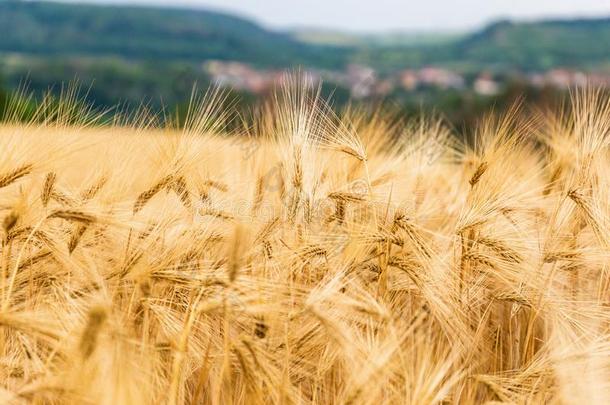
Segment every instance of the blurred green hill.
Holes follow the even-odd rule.
[[[34,1],[0,0],[0,76],[7,91],[26,81],[32,91],[39,93],[77,78],[88,91],[88,100],[101,107],[124,103],[135,105],[145,102],[153,107],[182,108],[194,83],[203,88],[210,84],[210,77],[203,67],[205,62],[212,60],[241,62],[261,71],[303,67],[346,77],[347,67],[353,63],[371,66],[382,79],[403,70],[432,66],[449,69],[472,81],[481,71],[510,78],[514,71],[522,75],[558,68],[610,73],[610,18],[517,22],[499,21],[472,33],[443,33],[372,35],[359,35],[333,32],[273,31],[247,19],[221,13],[202,10],[131,6],[91,5]],[[540,93],[518,83],[507,85],[497,96],[485,98],[473,93],[472,89],[444,91],[438,89],[416,93],[401,90],[389,93],[393,101],[411,109],[433,107],[449,116],[458,126],[491,105],[504,105],[520,89],[535,96]],[[339,81],[326,84],[325,95],[333,92],[340,105],[349,98],[349,90]],[[246,104],[257,99],[247,92],[236,92]]]
[[[93,5],[5,0],[0,0],[0,26],[2,30],[0,37],[0,51],[49,56],[118,56],[133,60],[176,61],[198,62],[209,59],[236,60],[263,66],[285,66],[315,63],[322,66],[335,67],[341,63],[347,51],[327,46],[313,46],[296,40],[291,35],[267,30],[248,20],[221,13],[198,10],[126,6]]]
[[[610,17],[599,19],[588,19],[544,21],[529,23],[516,23],[504,21],[493,24],[455,44],[454,58],[460,58],[487,65],[504,66],[526,70],[543,70],[557,67],[590,68],[607,65],[610,60]]]
[[[138,60],[199,62],[212,59],[241,61],[261,67],[285,67],[301,65],[325,68],[340,68],[348,63],[356,61],[380,68],[393,69],[433,64],[530,70],[551,68],[557,66],[589,67],[610,64],[610,18],[529,22],[525,23],[505,21],[494,23],[475,33],[459,36],[451,35],[435,40],[413,40],[417,35],[394,36],[392,40],[372,37],[343,34],[340,45],[330,39],[327,44],[319,37],[314,42],[301,40],[304,33],[277,32],[266,29],[246,19],[222,13],[188,9],[76,4],[28,1],[0,0],[0,51],[45,56],[116,56],[131,60]]]
[[[363,62],[367,60],[376,61],[378,67],[388,70],[399,68],[406,65],[417,67],[429,64],[451,67],[463,70],[479,70],[489,69],[497,71],[518,70],[527,72],[545,70],[560,67],[587,69],[608,69],[610,65],[610,18],[593,19],[555,20],[528,22],[499,21],[489,25],[479,31],[452,40],[426,46],[417,46],[407,47],[401,46],[385,47],[356,52],[356,57]]]

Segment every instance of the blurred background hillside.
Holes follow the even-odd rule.
[[[481,112],[493,107],[500,110],[522,95],[530,102],[542,105],[556,101],[567,89],[588,83],[610,88],[610,3],[607,16],[602,11],[594,15],[515,20],[499,19],[468,30],[442,27],[418,31],[406,26],[401,30],[362,32],[323,27],[319,28],[270,28],[252,19],[205,8],[205,0],[195,9],[137,5],[61,3],[30,1],[0,0],[0,109],[8,92],[27,82],[29,89],[39,94],[48,89],[59,91],[61,84],[77,78],[88,91],[87,100],[102,108],[119,104],[137,106],[144,102],[156,109],[174,110],[184,108],[194,83],[203,88],[212,83],[232,89],[238,100],[245,106],[253,104],[279,84],[286,69],[300,68],[314,80],[322,82],[324,95],[332,95],[337,108],[348,102],[383,102],[408,112],[436,110],[457,127],[468,127]]]

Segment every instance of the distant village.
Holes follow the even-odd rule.
[[[377,96],[384,97],[397,90],[411,92],[428,88],[464,90],[469,89],[482,96],[493,96],[500,93],[505,85],[510,81],[518,81],[539,88],[550,86],[561,89],[565,89],[582,86],[588,84],[595,86],[610,87],[610,73],[586,73],[581,71],[559,68],[543,72],[497,75],[484,71],[468,79],[457,72],[445,68],[430,66],[419,69],[407,69],[388,75],[381,75],[372,68],[363,65],[351,64],[343,71],[333,71],[310,69],[303,71],[313,84],[321,82],[330,83],[348,89],[354,100]],[[285,76],[282,70],[260,70],[241,62],[209,61],[204,64],[203,68],[213,82],[222,87],[228,87],[257,94],[263,93],[280,84]]]

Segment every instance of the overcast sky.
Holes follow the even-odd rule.
[[[269,27],[277,28],[300,27],[310,27],[357,31],[373,31],[378,32],[398,30],[404,31],[417,30],[458,30],[478,27],[489,21],[504,17],[523,19],[547,17],[578,16],[610,16],[610,0],[97,0],[107,3],[156,4],[161,5],[181,5],[229,11],[253,18]]]

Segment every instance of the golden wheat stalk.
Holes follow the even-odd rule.
[[[0,300],[0,403],[189,403],[322,404],[349,403],[609,403],[610,333],[608,254],[610,100],[604,95],[576,95],[571,110],[533,122],[514,109],[510,118],[482,120],[474,141],[454,142],[442,123],[396,119],[387,114],[350,110],[338,116],[317,99],[315,86],[284,91],[264,107],[248,127],[257,132],[257,146],[244,158],[244,143],[213,117],[234,113],[214,97],[189,114],[185,131],[120,124],[86,128],[69,125],[73,102],[57,110],[52,98],[45,99],[37,123],[0,125],[0,144],[36,165],[7,166],[0,175]],[[161,192],[168,192],[163,204],[153,204]],[[364,178],[366,189],[348,188]],[[49,158],[37,159],[39,149]]]

